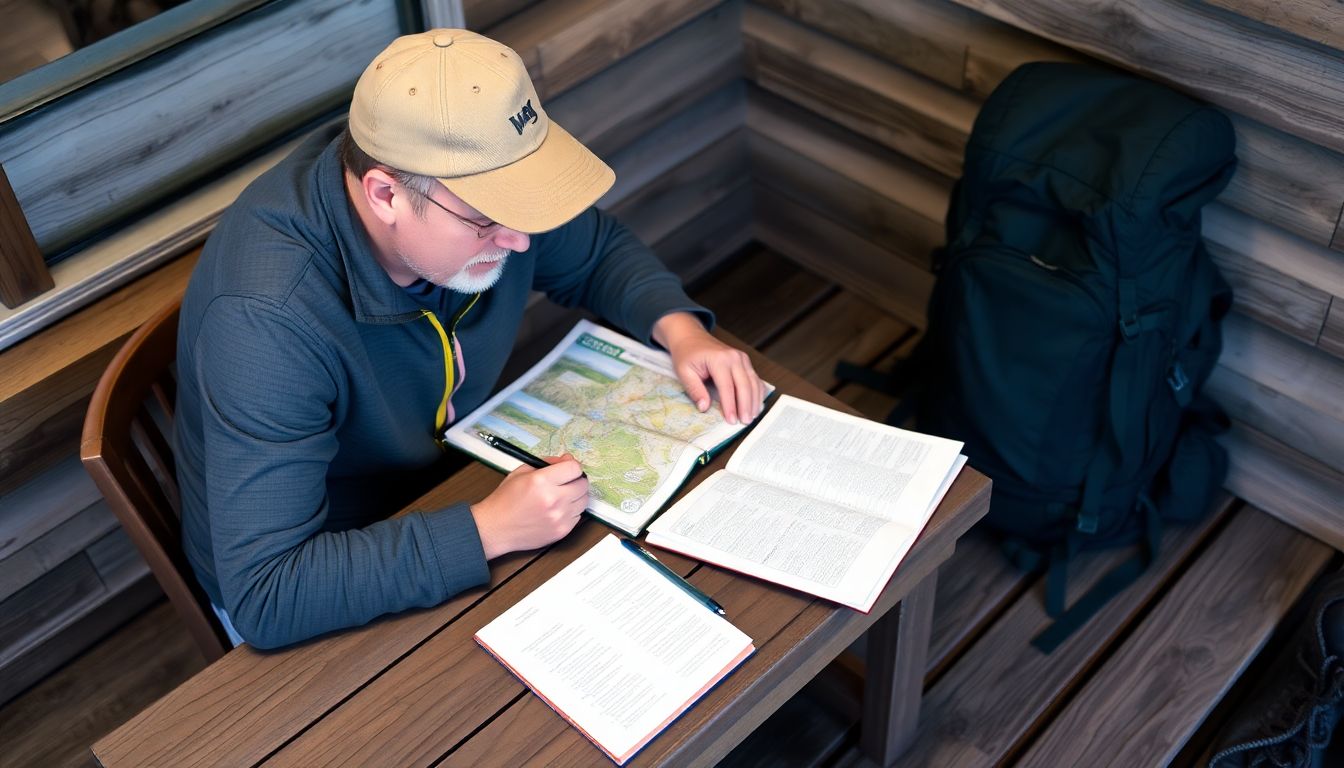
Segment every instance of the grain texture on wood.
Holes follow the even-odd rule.
[[[1324,325],[1331,296],[1323,290],[1283,274],[1244,255],[1209,240],[1206,247],[1219,269],[1234,291],[1234,308],[1245,315],[1307,344],[1315,344]]]
[[[891,766],[917,736],[936,591],[936,573],[928,577],[895,608],[871,627],[866,634],[867,646],[862,725],[860,735],[861,749],[880,766]],[[901,646],[913,648],[915,652],[897,653]]]
[[[1105,653],[1123,631],[1163,589],[1164,582],[1195,554],[1231,502],[1223,497],[1201,524],[1164,533],[1159,559],[1049,655],[1041,653],[1029,641],[1054,621],[1045,612],[1043,580],[1033,578],[1033,588],[1021,594],[985,631],[927,693],[924,708],[925,726],[901,765],[934,767],[955,765],[961,767],[1000,765],[1023,744],[1035,727],[1082,682],[1079,677]],[[1069,579],[1070,601],[1084,593],[1134,552],[1123,549],[1084,553],[1070,563]]]
[[[1336,296],[1344,295],[1344,256],[1319,244],[1219,203],[1212,203],[1204,208],[1202,215],[1202,232],[1206,240],[1261,264],[1288,277]]]
[[[27,689],[95,644],[106,634],[163,597],[163,593],[153,578],[147,574],[120,591],[106,593],[77,612],[66,616],[68,620],[43,632],[36,642],[26,644],[0,668],[0,704]],[[81,751],[87,750],[87,744],[80,743]],[[107,732],[104,728],[99,730],[98,735]],[[128,708],[127,713],[139,708]]]
[[[572,0],[567,2],[544,2],[491,28],[490,36],[515,49],[524,58],[539,96],[545,101],[573,87],[641,47],[657,39],[719,4],[718,0]]]
[[[631,194],[610,210],[645,243],[655,243],[672,235],[681,228],[697,226],[695,218],[746,184],[749,173],[746,148],[746,131],[739,129],[724,136],[676,165],[656,175],[651,182]],[[748,227],[750,219],[744,219],[741,224]]]
[[[881,308],[849,291],[842,290],[829,298],[768,346],[769,356],[823,391],[838,387],[840,382],[835,376],[835,364],[842,359],[866,365],[874,362],[902,338],[909,329],[909,324],[897,319]]]
[[[1317,344],[1319,348],[1339,358],[1344,360],[1344,297],[1338,296],[1333,296],[1327,313],[1327,317]]]
[[[548,115],[601,157],[606,157],[640,137],[697,100],[742,76],[741,3],[729,1],[635,52],[544,104]]]
[[[1071,765],[1105,768],[1169,764],[1268,639],[1272,631],[1331,558],[1332,549],[1261,512],[1250,508],[1242,510],[1146,617],[1134,632],[1035,742],[1018,765],[1027,768],[1042,768]]]
[[[694,299],[715,312],[719,324],[728,328],[750,345],[768,352],[774,339],[783,331],[806,316],[836,290],[832,284],[768,249],[757,247],[691,294]],[[759,290],[762,285],[770,285],[770,291]]]
[[[1236,133],[1238,170],[1218,200],[1253,218],[1272,223],[1323,247],[1331,245],[1344,201],[1344,154],[1234,114],[1230,115]]]
[[[55,283],[2,166],[0,164],[0,300],[6,307],[13,308],[54,287]]]
[[[1332,467],[1344,467],[1344,421],[1328,418],[1292,397],[1223,365],[1219,365],[1213,370],[1203,390],[1239,422],[1260,432],[1286,436],[1295,449],[1305,455]]]
[[[752,240],[751,218],[753,198],[750,182],[744,182],[711,202],[707,208],[692,219],[685,220],[669,234],[653,244],[653,249],[666,266],[680,277],[684,284],[692,284],[732,260],[733,256],[749,245]]]
[[[964,145],[979,105],[964,95],[896,67],[774,13],[749,5],[743,15],[748,75],[763,88],[799,104],[950,177],[959,176]]]
[[[1229,452],[1229,469],[1225,487],[1231,492],[1289,524],[1338,550],[1344,550],[1344,507],[1339,503],[1344,497],[1344,472],[1312,459],[1284,442],[1234,420],[1231,431],[1220,440]]]
[[[165,766],[217,765],[222,760],[253,765],[300,733],[318,713],[326,712],[431,634],[450,623],[485,593],[484,588],[465,592],[433,609],[407,612],[379,620],[371,625],[276,652],[261,652],[248,647],[235,650],[95,744],[93,749],[104,765]],[[482,498],[498,484],[499,474],[481,465],[471,465],[411,505],[408,510],[436,510],[455,500]],[[502,583],[528,563],[537,553],[520,553],[502,557],[491,563],[491,585]],[[208,697],[220,707],[208,713],[196,710],[189,703]],[[155,739],[146,739],[136,733],[143,723],[152,723]],[[277,708],[288,714],[277,717]]]
[[[746,109],[745,94],[741,83],[731,83],[700,98],[662,124],[654,128],[607,159],[616,174],[616,180],[612,187],[598,202],[598,207],[611,208],[652,184],[674,168],[725,137],[741,129]]]
[[[951,179],[840,126],[813,112],[753,86],[748,92],[747,123],[753,136],[766,138],[794,153],[803,155],[876,194],[900,204],[911,212],[939,227],[943,226],[952,183]]]
[[[974,12],[968,20],[965,32],[968,43],[966,67],[966,93],[983,100],[1018,66],[1035,61],[1096,62],[1087,56],[1077,51],[1023,31],[985,15]],[[953,0],[931,0],[935,2],[952,4]]]
[[[488,28],[502,20],[539,2],[541,0],[462,0],[462,7],[467,27],[473,30],[487,30],[486,35],[490,35]]]
[[[1285,37],[1258,34],[1254,23],[1203,4],[1183,2],[1122,3],[1115,0],[954,0],[959,3],[1011,25],[1116,64],[1174,84],[1210,102],[1336,151],[1344,151],[1344,136],[1338,129],[1344,122],[1344,60],[1336,52]]]
[[[1339,50],[1344,50],[1344,15],[1337,0],[1199,0],[1205,3],[1254,20],[1288,33]]]
[[[842,40],[848,44],[957,90],[964,87],[964,67],[968,43],[963,33],[967,18],[974,15],[954,5],[946,3],[917,0],[895,3],[878,0],[756,0],[757,4]]]
[[[61,523],[0,561],[0,602],[76,555],[117,527],[116,519],[102,499],[86,507],[72,512],[58,507],[39,511],[50,513],[51,517],[63,518]]]
[[[181,295],[200,251],[195,251],[109,295],[33,337],[0,353],[0,410],[0,493],[6,493],[75,451],[85,407],[99,376],[126,337],[168,301]]]
[[[924,327],[927,302],[934,282],[932,274],[762,185],[756,185],[756,212],[754,217],[758,239],[773,249],[912,325]]]
[[[753,179],[811,208],[878,245],[902,255],[915,264],[929,269],[931,251],[945,240],[943,222],[953,181],[884,148],[756,88],[747,103]]]
[[[472,612],[472,622],[455,621],[412,651],[412,658],[393,667],[356,693],[359,707],[344,706],[327,715],[266,761],[267,766],[354,765],[429,765],[452,746],[465,739],[481,722],[481,713],[502,710],[526,690],[516,677],[473,642],[474,633],[537,588],[610,532],[605,527],[589,522],[553,546],[537,562],[489,594]],[[389,727],[397,722],[414,723],[423,738],[408,739],[400,729]]]
[[[106,590],[88,557],[82,551],[0,602],[0,667],[5,666],[27,646],[38,641],[41,635],[59,626],[64,615],[98,599]]]
[[[205,666],[196,647],[169,604],[162,600],[105,641],[20,696],[0,712],[0,732],[5,734],[6,758],[16,765],[37,766],[84,765],[88,757],[88,745]],[[87,627],[89,639],[100,638],[108,627]]]
[[[401,32],[395,4],[336,0],[268,4],[192,38],[191,44],[163,51],[101,80],[98,88],[83,88],[6,124],[0,135],[0,155],[39,245],[45,253],[57,253],[133,215],[152,211],[271,143],[278,137],[346,104],[355,81],[373,57]]]
[[[927,674],[930,683],[948,671],[975,640],[1035,582],[1035,577],[1014,565],[1003,552],[1001,545],[986,529],[977,529],[959,541],[956,550],[940,572]]]
[[[7,494],[0,495],[0,561],[9,558],[66,522],[74,515],[88,508],[101,498],[95,486],[73,454],[36,479]]]
[[[1344,399],[1338,395],[1344,391],[1344,361],[1322,352],[1234,312],[1224,322],[1224,347],[1219,364],[1296,401],[1322,418],[1335,422],[1344,422]],[[1291,444],[1298,444],[1302,439],[1285,424],[1285,429],[1275,435]],[[1309,430],[1311,425],[1296,425]]]

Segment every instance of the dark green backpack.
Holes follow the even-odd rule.
[[[1226,186],[1235,168],[1233,129],[1224,114],[1155,83],[1079,64],[1040,63],[1021,66],[994,91],[976,120],[947,219],[947,246],[940,255],[926,336],[918,354],[924,386],[914,399],[918,429],[962,440],[971,464],[994,480],[988,524],[1005,535],[1010,549],[1024,565],[1048,562],[1047,607],[1060,620],[1035,641],[1048,651],[1143,570],[1156,553],[1161,521],[1202,517],[1226,474],[1226,455],[1211,437],[1223,417],[1216,407],[1197,395],[1221,351],[1220,321],[1231,305],[1231,292],[1207,254],[1201,238],[1200,210]],[[1147,551],[1107,576],[1093,591],[1064,611],[1067,559],[1079,549],[1133,542],[1144,542]]]

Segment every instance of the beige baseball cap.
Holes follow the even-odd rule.
[[[527,233],[543,232],[559,227],[596,202],[614,184],[614,172],[561,127],[548,119],[521,58],[509,47],[464,29],[437,29],[398,38],[369,64],[356,85],[348,120],[354,142],[373,159],[400,170],[438,178],[446,188],[487,217],[507,227]]]

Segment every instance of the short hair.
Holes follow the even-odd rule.
[[[347,124],[340,138],[339,155],[342,166],[358,179],[362,180],[369,171],[379,169],[389,174],[394,180],[419,194],[411,196],[411,207],[416,216],[423,219],[426,209],[426,200],[438,182],[434,177],[417,174],[394,168],[378,161],[357,145]]]

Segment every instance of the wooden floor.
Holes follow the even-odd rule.
[[[13,768],[73,766],[87,766],[92,758],[87,748],[98,738],[127,720],[205,666],[204,660],[165,599],[117,630],[68,665],[0,708],[0,743],[3,754],[0,764]]]

